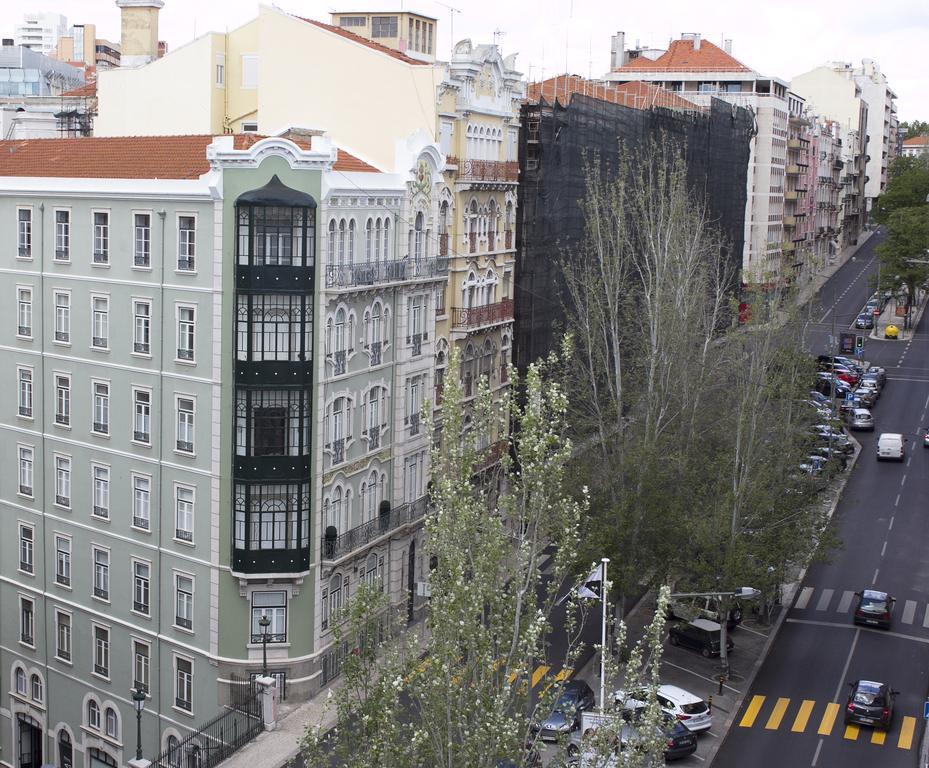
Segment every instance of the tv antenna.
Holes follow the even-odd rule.
[[[454,35],[454,14],[463,12],[460,9],[436,0],[436,4],[447,9],[449,11],[450,21],[450,36],[451,40],[450,45],[450,50],[454,49],[455,42]]]

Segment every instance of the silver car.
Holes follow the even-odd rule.
[[[857,408],[850,414],[849,425],[851,429],[861,431],[874,431],[874,421],[870,411],[863,408]]]
[[[854,396],[860,400],[860,405],[866,408],[870,408],[876,403],[878,395],[877,391],[873,388],[869,387],[860,387],[854,390]]]

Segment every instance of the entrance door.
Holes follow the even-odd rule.
[[[59,732],[58,742],[59,758],[59,768],[73,768],[73,749],[71,740],[67,731],[63,729]]]
[[[17,717],[19,728],[18,746],[19,750],[19,768],[39,768],[42,764],[42,729],[38,722],[26,715],[18,714]]]
[[[408,576],[408,623],[412,623],[414,616],[415,582],[415,541],[411,541],[409,553],[407,570]]]

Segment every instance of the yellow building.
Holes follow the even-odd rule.
[[[354,33],[423,61],[435,61],[436,31],[436,18],[406,11],[387,12],[345,11],[331,14],[332,25]]]

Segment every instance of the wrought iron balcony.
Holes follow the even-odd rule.
[[[445,234],[446,242],[445,252],[440,249],[440,256],[418,259],[406,257],[399,260],[370,262],[342,265],[326,265],[326,288],[341,287],[349,288],[422,279],[428,279],[448,273],[447,236]]]
[[[447,163],[458,167],[457,175],[458,180],[465,181],[503,182],[515,183],[518,179],[518,163],[514,161],[503,161],[468,159],[461,161],[458,157],[447,157]]]
[[[368,450],[377,450],[380,446],[380,432],[381,428],[380,425],[373,425],[368,427],[366,434],[368,442]]]
[[[343,375],[346,371],[346,350],[335,351],[332,356],[333,368],[333,375]]]
[[[469,329],[492,325],[498,323],[513,321],[514,304],[511,298],[493,304],[475,307],[466,308],[452,307],[452,324],[455,329]]]
[[[18,335],[22,336],[26,336],[28,337],[32,335],[32,331],[31,326],[27,326],[19,325],[17,328]]]
[[[177,269],[179,271],[194,271],[195,267],[195,258],[192,256],[178,256]]]
[[[330,562],[338,560],[360,549],[403,526],[417,521],[423,517],[427,509],[427,497],[423,496],[412,502],[402,504],[368,522],[355,527],[344,533],[331,537],[321,537],[321,560]]]
[[[332,456],[332,465],[338,464],[344,461],[345,450],[344,452],[345,444],[345,440],[342,438],[332,440],[327,446],[331,452]]]
[[[380,365],[382,361],[382,343],[379,341],[370,343],[368,348],[370,356],[370,365],[373,366]]]
[[[96,250],[93,253],[93,263],[98,264],[107,264],[109,261],[108,255],[108,251]]]

